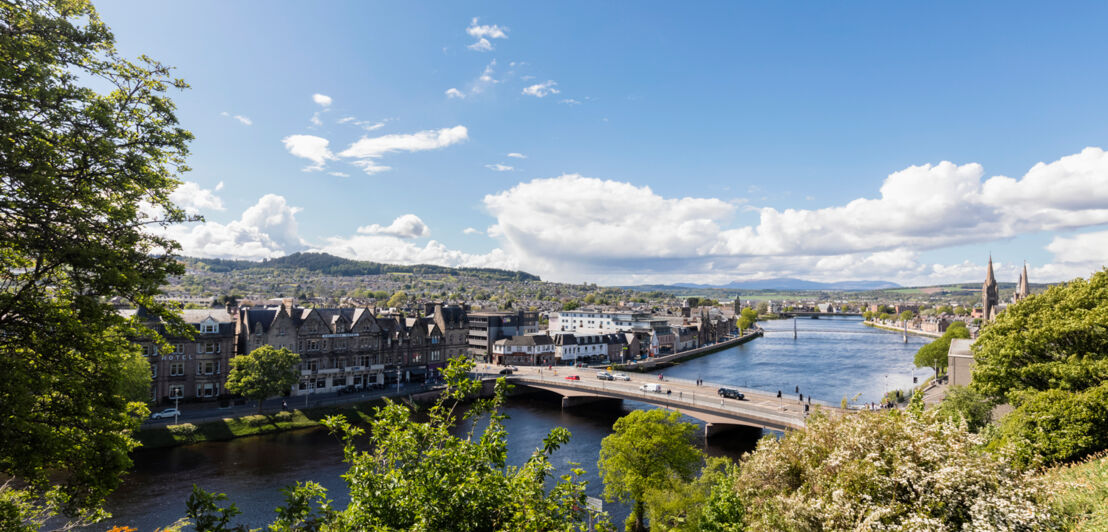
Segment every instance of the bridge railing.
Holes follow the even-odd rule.
[[[509,379],[514,383],[541,385],[579,391],[588,391],[601,395],[618,395],[622,397],[658,405],[672,407],[689,406],[722,415],[751,417],[790,427],[801,428],[805,426],[803,406],[798,403],[796,414],[789,414],[728,399],[724,399],[713,393],[698,394],[681,391],[669,394],[643,391],[632,385],[617,384],[607,381],[569,381],[556,377],[514,375]]]

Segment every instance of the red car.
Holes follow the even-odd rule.
[[[565,377],[566,380],[572,380],[576,381],[580,380],[580,377],[577,375],[570,375]]]

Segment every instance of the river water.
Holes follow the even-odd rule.
[[[108,503],[114,518],[89,530],[104,530],[114,525],[128,525],[144,531],[164,526],[184,515],[184,503],[194,483],[206,490],[225,493],[243,512],[239,520],[257,528],[273,520],[273,509],[284,501],[279,489],[298,481],[314,480],[327,488],[336,508],[343,508],[348,500],[341,476],[345,471],[340,442],[319,428],[162,450],[135,451],[133,470]],[[800,392],[837,405],[844,396],[861,403],[879,400],[886,390],[910,388],[914,374],[922,381],[930,371],[911,368],[914,352],[928,340],[910,336],[906,345],[900,334],[865,327],[858,319],[797,319],[797,338],[793,339],[793,320],[763,322],[765,337],[663,370],[667,376],[790,393]],[[597,497],[603,489],[595,468],[602,438],[609,434],[616,419],[634,409],[648,406],[637,402],[599,403],[562,411],[558,397],[542,393],[512,398],[506,408],[510,463],[520,464],[536,449],[552,426],[564,426],[573,433],[572,441],[554,454],[553,462],[563,473],[573,461],[587,470],[588,494]],[[726,432],[702,443],[708,455],[737,458],[754,447],[760,431]],[[629,511],[621,505],[604,503],[615,524],[620,525]]]

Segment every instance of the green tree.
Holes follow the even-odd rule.
[[[262,406],[265,399],[286,393],[299,381],[297,368],[301,360],[299,355],[285,348],[279,348],[269,345],[264,345],[247,354],[234,357],[230,360],[231,371],[228,375],[226,386],[227,391],[258,401],[258,411],[262,412]]]
[[[1000,444],[1016,444],[1019,462],[1031,465],[1076,459],[1108,447],[1108,411],[1105,407],[1108,391],[1108,270],[1101,270],[1087,280],[1078,279],[1031,296],[1009,307],[983,329],[973,347],[975,364],[971,386],[994,402],[1008,402],[1015,410],[1002,420]]]
[[[399,290],[394,293],[388,300],[386,306],[390,308],[395,308],[403,306],[408,300],[408,295],[404,290]]]
[[[741,333],[752,326],[757,320],[758,314],[754,309],[748,308],[743,308],[737,320],[737,326]]]
[[[899,314],[899,320],[903,322],[907,322],[913,320],[915,317],[915,313],[910,310],[905,310]]]
[[[769,306],[768,302],[764,301],[760,301],[756,307],[757,314],[762,315],[768,314],[769,310]]]
[[[99,519],[104,498],[120,483],[120,476],[131,464],[127,453],[137,445],[131,434],[148,411],[150,369],[130,340],[141,336],[159,340],[157,333],[119,315],[108,300],[115,296],[144,307],[174,334],[186,334],[183,323],[153,298],[168,276],[184,273],[173,256],[179,244],[161,236],[160,226],[187,218],[169,199],[184,165],[190,134],[178,126],[174,105],[165,93],[186,84],[171,77],[170,69],[144,56],[129,62],[116,53],[113,35],[90,4],[81,0],[17,0],[0,3],[0,340],[0,476],[11,481],[0,485],[0,530],[36,530],[44,520],[61,513],[66,521],[87,522]]]
[[[942,419],[953,422],[965,421],[970,432],[978,432],[990,422],[993,406],[988,399],[971,388],[964,386],[950,386],[938,408],[938,416]]]
[[[669,489],[677,483],[691,481],[703,460],[703,455],[692,442],[697,428],[694,424],[679,422],[680,414],[674,411],[652,410],[636,410],[616,421],[613,433],[602,440],[598,466],[604,485],[604,497],[609,501],[615,500],[633,505],[631,514],[628,518],[628,530],[645,530],[647,491],[654,489]]]
[[[946,368],[948,364],[948,356],[951,340],[958,338],[966,339],[970,338],[970,334],[964,323],[959,321],[950,324],[942,336],[923,346],[918,350],[914,358],[915,367],[929,367],[934,369],[936,376],[940,375]]]
[[[737,473],[737,467],[729,458],[708,458],[698,477],[690,481],[675,479],[667,486],[647,489],[645,506],[651,527],[662,530],[685,531],[724,530],[740,530],[742,509],[731,487]]]
[[[580,306],[576,300],[568,300],[563,303],[562,308],[563,311],[571,311],[576,309]]]

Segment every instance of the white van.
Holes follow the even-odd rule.
[[[646,392],[662,393],[661,385],[656,383],[647,383],[640,386],[640,390]]]

